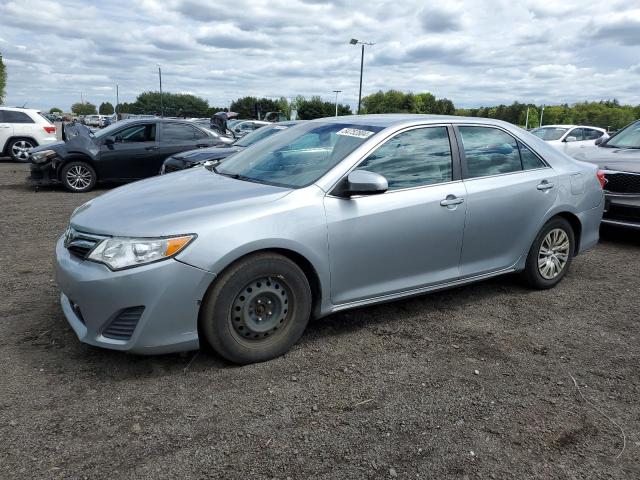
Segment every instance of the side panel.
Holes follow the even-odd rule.
[[[451,195],[464,199],[466,195],[462,181],[389,192],[385,194],[348,199],[328,196],[325,200],[329,238],[332,279],[331,299],[334,305],[392,293],[456,279],[459,275],[459,261],[465,217],[465,203],[442,207],[440,202]]]

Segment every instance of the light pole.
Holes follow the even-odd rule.
[[[337,118],[338,114],[338,94],[341,93],[341,90],[335,90],[333,91],[336,95],[335,104],[335,115]]]
[[[162,85],[162,79],[161,68],[160,64],[157,64],[158,66],[159,81],[160,93],[161,113],[161,117],[163,117],[163,104]]]
[[[363,67],[364,55],[365,45],[373,46],[376,43],[363,42],[353,38],[349,41],[351,45],[358,45],[358,44],[362,45],[361,55],[361,59],[360,78],[359,97],[357,114],[360,114],[361,106],[362,89],[363,71]]]
[[[118,115],[119,97],[119,86],[120,85],[116,84],[116,105],[114,110],[116,117],[115,121],[117,122],[118,120]]]

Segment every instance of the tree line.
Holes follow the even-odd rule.
[[[362,114],[399,113],[436,114],[491,118],[530,128],[552,124],[581,124],[597,126],[613,130],[618,129],[640,117],[640,106],[624,105],[615,100],[544,106],[517,102],[488,107],[468,108],[456,108],[453,102],[446,98],[437,98],[430,92],[417,93],[389,90],[375,93],[362,98]],[[289,119],[294,109],[297,113],[297,118],[305,120],[335,116],[335,102],[325,101],[319,96],[309,98],[298,96],[290,100],[284,97],[276,99],[263,97],[246,96],[232,101],[228,109],[238,113],[240,118],[263,118],[267,112],[281,112]],[[163,112],[165,116],[210,118],[214,113],[228,110],[224,107],[210,106],[207,100],[190,94],[163,93],[161,101],[160,92],[142,92],[133,103],[124,102],[117,106],[117,113],[146,114],[159,114]],[[73,104],[71,111],[79,115],[102,114],[113,114],[116,108],[109,102],[103,102],[98,108],[90,102]],[[349,105],[338,104],[338,115],[349,115],[353,113]],[[0,62],[0,92],[2,85],[3,68]]]
[[[190,94],[178,94],[167,92],[163,92],[161,97],[160,92],[144,92],[139,94],[134,102],[123,102],[117,106],[117,113],[144,114],[152,114],[176,117],[193,117],[210,118],[214,113],[227,110],[238,113],[240,118],[263,118],[267,112],[281,112],[289,119],[293,110],[297,111],[297,118],[307,120],[335,115],[335,103],[322,100],[318,95],[308,99],[302,96],[297,97],[291,101],[284,97],[277,99],[262,97],[247,96],[234,100],[229,107],[210,106],[207,100]],[[71,111],[78,115],[103,114],[107,115],[115,112],[114,106],[109,102],[103,102],[99,107],[89,102],[72,104]],[[338,104],[338,115],[351,115],[352,111],[349,105]],[[60,110],[56,108],[51,111]]]

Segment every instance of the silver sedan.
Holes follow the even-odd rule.
[[[221,162],[120,187],[77,208],[56,248],[58,282],[64,314],[82,342],[137,353],[161,353],[195,349],[206,343],[231,362],[247,363],[267,360],[287,352],[303,333],[310,317],[453,287],[516,271],[533,289],[553,288],[566,274],[575,255],[596,245],[603,207],[602,174],[595,166],[573,160],[516,126],[488,119],[437,116],[381,115],[321,119],[290,128]]]

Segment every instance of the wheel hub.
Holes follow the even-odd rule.
[[[289,317],[289,292],[283,281],[274,279],[270,277],[266,277],[255,280],[244,287],[234,300],[231,313],[231,322],[237,334],[247,339],[256,340],[262,339],[271,335],[284,326]]]
[[[565,231],[561,229],[557,228],[550,231],[545,237],[541,244],[538,257],[538,269],[542,277],[548,280],[555,278],[562,272],[569,258],[570,248],[570,241]]]

